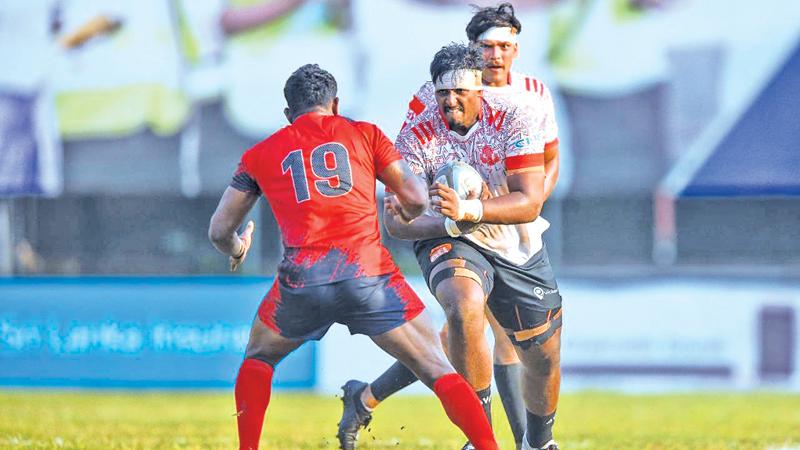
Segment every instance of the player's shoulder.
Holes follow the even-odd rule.
[[[485,106],[486,110],[486,118],[489,124],[493,126],[499,130],[509,124],[521,120],[526,120],[531,116],[527,105],[518,101],[514,96],[506,95],[484,95]]]
[[[424,114],[419,116],[412,121],[404,124],[399,133],[396,142],[397,148],[408,147],[423,148],[434,145],[438,140],[440,136],[440,132],[437,128],[438,122],[442,120],[437,116]]]
[[[243,159],[249,160],[260,159],[265,155],[270,155],[275,152],[270,150],[281,146],[281,143],[287,139],[290,131],[290,126],[288,125],[276,131],[255,144],[244,152]]]
[[[428,81],[419,88],[412,97],[409,102],[404,124],[404,129],[406,125],[416,125],[423,121],[430,120],[430,116],[436,112],[435,89],[433,83]]]
[[[534,76],[527,74],[516,72],[512,72],[511,77],[511,85],[516,91],[527,92],[534,96],[543,98],[549,95],[549,90],[544,81]]]
[[[350,127],[356,130],[363,132],[373,132],[380,129],[377,125],[371,122],[362,120],[355,119],[345,116],[336,116],[336,119],[338,122],[346,127]]]
[[[424,127],[432,132],[431,124],[438,116],[438,107],[435,98],[435,89],[433,83],[429,81],[421,86],[412,97],[409,102],[405,120],[401,129],[401,134],[406,133],[412,133],[412,129],[420,130],[420,126]]]
[[[500,93],[496,91],[490,91],[486,90],[483,95],[483,98],[488,108],[492,111],[506,111],[504,112],[515,111],[521,108],[523,104],[518,99],[518,95],[510,95],[507,93]]]
[[[433,81],[427,81],[421,85],[421,86],[416,92],[415,96],[419,98],[428,106],[435,106],[435,87]]]
[[[253,148],[268,148],[293,137],[298,127],[296,124],[287,124],[275,131],[271,134],[256,144]]]
[[[365,142],[369,147],[380,142],[384,139],[388,139],[378,125],[368,121],[354,119],[344,116],[336,116],[335,120],[337,124],[337,128],[334,134],[338,137],[353,142]]]

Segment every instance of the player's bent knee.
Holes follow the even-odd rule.
[[[482,290],[476,284],[471,281],[463,281],[467,278],[454,277],[442,281],[435,292],[437,299],[448,316],[457,314],[464,315],[479,315],[482,319],[484,316],[485,297]],[[483,320],[480,320],[481,327],[483,327]],[[448,322],[452,328],[452,323]]]
[[[483,331],[483,321],[484,317],[483,306],[483,299],[474,297],[472,298],[466,297],[458,301],[442,302],[442,306],[446,316],[449,330],[443,334],[443,338],[447,338],[450,333],[461,333],[467,327]]]
[[[269,341],[261,341],[253,342],[251,341],[248,345],[245,352],[245,359],[257,359],[273,366],[277,364],[297,346],[289,343]]]
[[[245,359],[255,359],[261,361],[270,365],[274,367],[283,357],[276,354],[257,347],[253,348],[248,347],[245,353]]]
[[[303,341],[283,337],[278,333],[264,325],[260,320],[256,319],[251,330],[251,334],[245,352],[245,359],[256,359],[274,366],[295,349],[301,345]]]

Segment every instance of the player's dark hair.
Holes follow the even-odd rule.
[[[295,114],[299,114],[309,110],[315,107],[328,105],[337,95],[337,83],[334,77],[328,72],[321,68],[316,64],[306,64],[296,70],[292,74],[287,80],[284,89],[284,95],[289,109]]]
[[[467,37],[472,42],[477,41],[478,37],[487,30],[494,27],[512,27],[518,35],[522,30],[522,25],[515,15],[514,8],[512,4],[505,2],[495,7],[477,8],[466,28]]]
[[[484,62],[481,51],[476,45],[466,45],[454,42],[441,48],[435,55],[430,65],[430,71],[431,79],[434,83],[446,72],[454,70],[475,70],[482,71],[484,67]]]

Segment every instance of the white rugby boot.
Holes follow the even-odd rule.
[[[528,442],[527,437],[527,433],[524,434],[522,441],[522,450],[559,450],[557,443],[553,440],[548,441],[544,446],[537,448],[532,447]]]

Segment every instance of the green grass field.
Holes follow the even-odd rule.
[[[152,392],[24,391],[0,390],[0,449],[234,449],[237,443],[232,393],[189,392],[173,393]],[[800,449],[800,396],[779,394],[632,396],[592,392],[563,395],[555,432],[563,450],[760,449]],[[360,449],[382,449],[389,448],[458,450],[463,442],[459,432],[447,420],[434,397],[399,396],[388,400],[377,410],[370,431],[362,434]],[[340,401],[334,397],[277,392],[272,397],[261,448],[286,450],[336,448],[335,432],[340,410]],[[502,449],[513,449],[513,443],[499,401],[495,396],[495,423]]]

